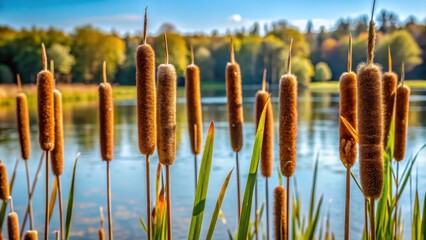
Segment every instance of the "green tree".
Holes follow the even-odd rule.
[[[176,69],[178,76],[184,76],[185,69],[188,64],[189,49],[186,44],[184,37],[176,33],[167,33],[167,38],[169,59],[169,63],[174,65]],[[154,43],[153,47],[156,54],[156,65],[165,63],[164,35],[161,34],[154,38]]]
[[[332,76],[331,71],[327,63],[324,62],[320,62],[315,65],[315,75],[314,79],[317,81],[322,81],[322,82],[330,80]]]
[[[200,68],[201,82],[208,81],[215,81],[214,72],[215,59],[211,57],[211,53],[209,49],[205,47],[200,47],[196,49],[194,49],[195,53],[194,54],[195,62],[199,67]]]
[[[297,78],[300,87],[308,87],[312,77],[314,76],[314,68],[310,60],[311,59],[295,56],[297,57],[292,58],[292,72]]]
[[[6,65],[0,64],[0,83],[13,83],[14,81],[14,77],[12,72],[8,66]]]
[[[239,63],[241,67],[242,76],[244,80],[244,83],[251,83],[251,84],[260,82],[262,78],[262,73],[264,66],[262,60],[262,64],[258,64],[258,56],[261,50],[262,38],[254,36],[250,36],[242,39],[241,43],[241,47],[239,51]]]
[[[63,76],[66,75],[70,74],[72,68],[75,63],[75,58],[70,53],[70,47],[69,47],[54,43],[55,44],[51,45],[47,51],[47,53],[50,59],[55,61],[55,73],[58,73]],[[59,79],[61,78],[56,78]]]

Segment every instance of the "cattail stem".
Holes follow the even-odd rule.
[[[164,31],[164,45],[166,53],[165,60],[165,64],[168,64],[169,62],[168,46],[166,34]]]
[[[236,152],[236,169],[237,175],[236,173],[237,181],[237,197],[238,205],[237,203],[238,209],[237,208],[238,213],[238,223],[240,220],[241,202],[240,185],[240,173],[238,157],[238,152]]]
[[[230,57],[230,61],[231,63],[235,63],[235,59],[234,46],[233,38],[231,38],[231,46]]]
[[[150,176],[150,157],[148,153],[146,156],[146,185],[147,203],[147,214],[148,232],[148,240],[151,240],[152,238],[152,225],[151,206],[151,195]]]
[[[33,211],[32,206],[31,193],[31,189],[30,176],[28,162],[29,161],[25,160],[25,164],[26,178],[27,182],[28,200],[29,215],[30,219],[30,230],[34,230],[34,226]],[[22,226],[22,228],[25,228],[25,226]]]
[[[375,3],[376,1],[374,0],[373,3],[371,18],[370,20],[368,34],[368,52],[367,63],[368,65],[372,65],[373,64],[374,56],[374,51],[376,36],[375,24],[373,18],[374,17]]]
[[[265,177],[265,192],[266,210],[266,226],[267,240],[271,239],[270,238],[270,229],[269,212],[269,192],[268,179],[269,178]]]
[[[291,39],[289,49],[288,60],[287,65],[288,63],[287,68],[287,74],[289,74],[290,76],[291,72],[291,53],[292,49],[293,39]]]
[[[197,154],[194,153],[194,167],[195,185],[195,191],[197,187],[198,171]],[[195,123],[194,125],[194,149],[196,150],[198,149],[198,145],[197,144],[198,142],[197,135],[198,137],[197,126]],[[193,56],[192,48],[191,46],[191,51]],[[192,60],[193,62],[193,59]]]
[[[369,240],[369,233],[368,216],[368,200],[369,199],[365,198],[364,205],[364,214],[365,230],[365,239],[368,240]]]
[[[107,169],[107,173],[106,171],[107,177],[107,200],[108,210],[108,214],[109,240],[113,240],[113,232],[112,211],[112,207],[111,200],[112,202],[111,189],[111,185],[110,166],[110,161],[106,161]]]
[[[198,169],[197,156],[198,155],[194,154],[194,173],[195,183],[194,187],[195,185],[195,191],[197,187],[198,173]]]
[[[148,22],[147,17],[147,9],[148,7],[145,8],[144,21],[143,37],[144,44],[148,43],[147,42],[147,26]]]
[[[345,206],[345,221],[344,238],[345,240],[349,240],[350,238],[350,176],[351,171],[349,166],[347,166],[346,169],[346,187]]]
[[[370,220],[371,234],[371,238],[372,240],[376,240],[375,222],[375,202],[374,198],[370,198]]]
[[[56,240],[60,240],[60,232],[58,229],[56,232],[55,230]]]
[[[349,43],[348,58],[347,72],[350,73],[352,69],[352,36],[350,35],[349,39]]]
[[[392,58],[391,53],[390,46],[388,46],[388,72],[391,73],[392,71]]]
[[[290,213],[290,177],[287,177],[287,181],[286,188],[287,186],[286,193],[286,213],[285,211],[286,217],[286,224],[287,222],[286,229],[287,227],[286,232],[287,236],[285,236],[285,239],[288,240],[290,239],[289,231],[290,227],[289,215]]]
[[[17,76],[17,80],[18,90],[20,93],[22,90],[22,84],[20,76],[20,74],[17,74],[16,78]]]
[[[64,240],[64,231],[63,214],[63,204],[62,195],[61,178],[58,174],[56,177],[58,185],[58,195],[59,209],[60,227],[60,231],[61,239]]]
[[[47,56],[44,43],[42,43],[42,69],[45,71],[47,71]]]
[[[49,190],[50,186],[49,181],[50,174],[49,159],[49,151],[46,151],[45,158],[45,165],[46,169],[45,174],[46,172],[45,181],[45,218],[44,239],[47,240],[49,239]]]
[[[399,193],[398,195],[399,187],[399,161],[396,161],[396,187],[395,204],[394,222],[394,239],[396,240],[397,238],[398,230],[398,207]]]
[[[168,240],[172,240],[172,218],[171,195],[171,191],[170,172],[170,165],[166,165],[166,180],[167,198],[167,226]]]
[[[38,179],[40,175],[42,169],[44,156],[45,152],[43,151],[39,162],[34,180],[32,184],[31,189],[30,195],[28,201],[29,201],[27,207],[26,212],[24,217],[23,222],[21,225],[21,235],[23,235],[26,224],[30,211],[30,206],[29,204],[32,200],[33,193],[35,192],[35,189],[37,185]]]
[[[255,188],[255,203],[254,208],[255,206],[255,232],[256,240],[260,239],[259,238],[258,227],[258,213],[257,215],[258,207],[258,179],[256,175]]]

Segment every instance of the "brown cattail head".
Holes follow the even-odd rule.
[[[64,152],[63,131],[63,127],[62,104],[62,97],[61,93],[57,90],[55,88],[54,93],[54,101],[55,123],[55,146],[52,152],[51,160],[53,173],[57,176],[59,176],[62,174],[64,167]]]
[[[158,98],[157,105],[157,135],[158,157],[161,164],[166,165],[171,165],[174,163],[176,155],[176,78],[177,80],[176,73],[174,66],[172,64],[168,64],[167,62],[158,66],[157,75],[157,94]],[[166,60],[168,57],[167,46],[166,48]],[[166,34],[165,36],[165,45],[166,43]]]
[[[286,191],[283,186],[277,186],[274,190],[274,219],[275,235],[275,239],[285,239],[287,235],[288,227],[286,217],[286,211],[287,213],[286,204]]]
[[[240,68],[239,63],[235,62],[233,42],[231,38],[231,60],[227,63],[226,68],[226,91],[228,106],[228,113],[230,132],[231,144],[234,152],[238,152],[241,150],[243,143],[243,109],[242,88],[241,84],[242,84]]]
[[[138,137],[139,149],[141,153],[151,155],[154,153],[156,144],[156,100],[155,77],[155,55],[154,51],[150,45],[146,43],[147,13],[147,9],[145,9],[144,36],[144,43],[137,48],[136,55],[136,79],[137,97]]]
[[[9,240],[20,240],[20,232],[19,221],[18,216],[16,212],[12,212],[8,215],[7,219],[8,231]]]
[[[391,124],[393,116],[394,109],[395,97],[397,82],[398,77],[396,73],[392,72],[392,60],[391,56],[390,47],[388,47],[388,72],[383,74],[383,96],[384,118],[384,139],[383,144],[384,148],[386,148]]]
[[[98,234],[99,240],[105,240],[105,233],[103,228],[100,228],[98,232]]]
[[[30,157],[31,142],[30,133],[30,127],[29,118],[28,103],[27,98],[25,94],[21,92],[17,94],[16,99],[17,120],[17,124],[19,139],[20,147],[21,151],[21,155],[24,160],[28,160]]]
[[[8,178],[7,169],[5,165],[0,161],[0,199],[2,199],[4,201],[8,201],[8,200],[10,196],[10,192]]]
[[[268,177],[272,176],[273,170],[273,113],[272,104],[270,100],[269,101],[270,95],[265,89],[266,83],[266,68],[264,71],[262,86],[262,90],[257,91],[255,99],[255,108],[256,130],[263,110],[266,104],[267,109],[266,110],[265,122],[264,131],[263,141],[261,153],[261,172],[264,177]]]
[[[24,240],[38,240],[38,232],[35,230],[29,230],[25,233],[24,237]]]
[[[343,73],[340,78],[340,116],[344,117],[356,130],[357,127],[357,81],[356,74],[351,71],[351,64],[352,60],[351,56],[352,52],[352,38],[351,36],[349,42],[348,65],[348,72]],[[356,142],[349,131],[340,119],[339,126],[339,149],[340,157],[343,162],[347,167],[351,167],[355,164],[357,155],[357,147]]]
[[[101,153],[103,161],[110,161],[113,159],[114,151],[114,119],[113,98],[112,89],[111,85],[107,82],[106,77],[106,61],[103,64],[103,82],[99,86],[99,106],[100,128],[100,137]]]
[[[47,70],[47,59],[44,44],[42,44],[42,57],[43,69],[38,73],[37,78],[37,92],[38,110],[39,132],[39,140],[41,148],[45,151],[49,151],[53,150],[54,146],[54,100],[53,98],[54,82],[52,74]]]
[[[200,71],[198,66],[194,64],[194,58],[193,49],[191,45],[192,63],[186,67],[186,79],[185,79],[187,107],[188,126],[190,138],[191,148],[193,154],[198,154],[201,152],[203,131],[202,126],[202,108],[201,104],[200,83]]]
[[[404,82],[404,68],[403,66],[401,77],[401,83],[398,87],[396,91],[395,124],[395,133],[394,152],[394,156],[395,160],[400,161],[404,159],[406,149],[407,133],[408,124],[409,106],[410,89]]]
[[[289,73],[281,77],[279,89],[279,144],[280,166],[281,171],[284,176],[289,177],[293,176],[296,166],[296,153],[297,131],[297,77]],[[288,65],[291,66],[291,57],[289,57]],[[288,73],[292,70],[288,67]],[[291,49],[289,53],[291,55]]]

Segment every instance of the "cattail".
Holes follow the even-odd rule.
[[[146,41],[147,19],[147,13],[145,9],[144,36],[144,42],[137,48],[136,55],[136,77],[137,99],[138,123],[138,131],[139,149],[142,154],[152,155],[154,152],[156,144],[156,103],[155,80],[155,54],[152,48]]]
[[[279,144],[280,166],[282,174],[287,177],[293,176],[296,166],[296,151],[297,129],[297,77],[291,74],[291,51],[292,41],[291,39],[288,61],[288,73],[282,76],[280,81],[279,92]]]
[[[157,75],[157,94],[158,98],[157,105],[157,119],[158,133],[157,137],[158,157],[161,164],[166,165],[171,165],[174,163],[176,155],[176,80],[177,78],[175,69],[173,65],[168,63],[168,49],[167,45],[166,34],[164,34],[164,38],[166,51],[166,63],[158,66]]]
[[[113,102],[112,89],[111,85],[107,82],[106,71],[106,61],[103,64],[103,82],[99,86],[99,100],[100,132],[100,137],[101,153],[103,161],[110,161],[113,159],[114,151],[114,116]]]
[[[363,193],[366,198],[371,198],[376,199],[381,196],[383,184],[383,104],[382,81],[382,74],[380,66],[373,64],[375,37],[375,29],[372,17],[369,26],[368,49],[368,56],[367,63],[360,64],[357,71],[358,105],[357,109],[358,119],[358,130],[360,149],[360,174]]]
[[[286,191],[283,186],[277,186],[274,190],[274,217],[275,235],[275,239],[285,239],[287,235],[287,230],[286,211]]]
[[[272,176],[273,168],[273,112],[272,105],[271,101],[268,101],[269,97],[270,97],[269,93],[265,90],[266,86],[266,68],[264,71],[263,77],[262,90],[257,91],[255,100],[256,126],[256,130],[260,119],[261,115],[266,103],[267,107],[265,119],[264,132],[262,148],[261,155],[261,172],[264,177],[268,177]]]
[[[185,81],[186,91],[187,107],[188,125],[191,145],[191,149],[194,154],[198,154],[201,152],[203,131],[202,126],[202,110],[201,106],[200,85],[200,71],[198,66],[194,64],[194,56],[193,49],[191,46],[191,54],[192,60],[191,64],[187,66],[186,71],[186,77]]]
[[[8,201],[10,194],[9,184],[8,180],[7,169],[5,165],[0,161],[0,199],[2,199],[4,201]]]
[[[16,212],[12,212],[8,215],[7,219],[8,231],[9,240],[20,240],[20,232],[19,221],[18,216]]]
[[[230,62],[227,63],[226,68],[226,91],[228,106],[228,113],[230,132],[231,144],[234,152],[238,152],[241,150],[243,143],[243,111],[242,88],[241,84],[242,84],[240,68],[239,64],[235,60],[233,42],[231,38],[231,53]]]
[[[29,230],[25,233],[24,238],[24,240],[38,240],[38,234],[36,230]]]
[[[45,48],[43,43],[42,46],[42,61],[43,69],[38,73],[37,78],[37,90],[38,110],[39,132],[39,140],[41,148],[45,151],[49,151],[53,150],[54,146],[54,98],[53,94],[54,86],[54,80],[52,75],[47,69],[47,58]]]
[[[355,73],[351,71],[352,61],[352,37],[350,37],[349,43],[348,66],[347,72],[343,73],[340,78],[340,116],[344,117],[351,125],[352,127],[357,128],[357,85],[357,77]],[[345,163],[347,167],[351,167],[355,164],[357,155],[357,149],[356,142],[347,128],[340,120],[339,125],[339,131],[340,135],[339,142],[339,148],[340,156],[341,160]]]
[[[395,131],[394,154],[395,160],[400,161],[404,159],[405,152],[406,148],[406,142],[408,122],[409,106],[410,89],[404,82],[404,65],[403,63],[401,78],[401,85],[397,87],[396,94]]]
[[[383,96],[384,118],[384,140],[383,144],[384,148],[386,148],[391,124],[393,115],[395,98],[396,89],[398,76],[395,72],[392,72],[392,61],[390,47],[388,47],[388,72],[383,74]]]
[[[51,162],[52,164],[52,169],[53,173],[57,176],[59,176],[62,174],[64,167],[64,153],[63,132],[63,128],[62,105],[62,97],[61,93],[57,90],[55,88],[54,93],[54,102],[55,124],[55,146],[52,152]]]
[[[21,92],[17,94],[16,98],[17,120],[17,125],[20,145],[21,151],[21,155],[24,160],[28,160],[30,157],[31,141],[30,136],[30,132],[29,115],[27,97],[24,93]],[[19,73],[17,76],[18,86],[18,90],[21,91],[21,81]]]
[[[98,232],[99,240],[105,240],[105,236],[104,229],[102,228],[100,228]]]

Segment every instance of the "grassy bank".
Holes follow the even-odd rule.
[[[86,102],[97,101],[98,97],[98,85],[91,85],[75,84],[71,85],[61,84],[56,87],[62,92],[64,102]],[[15,106],[15,97],[17,93],[17,89],[16,85],[0,85],[0,106]],[[132,100],[136,98],[136,88],[133,86],[114,86],[114,100]],[[310,83],[309,87],[311,91],[318,92],[324,91],[325,92],[338,92],[339,88],[338,82],[334,81],[332,82],[318,82]],[[25,85],[22,90],[27,94],[30,107],[36,105],[36,85]],[[426,80],[411,80],[405,82],[414,90],[426,90]],[[225,83],[207,83],[201,85],[202,89],[210,91],[225,89]],[[178,88],[179,94],[183,93],[183,87]]]

